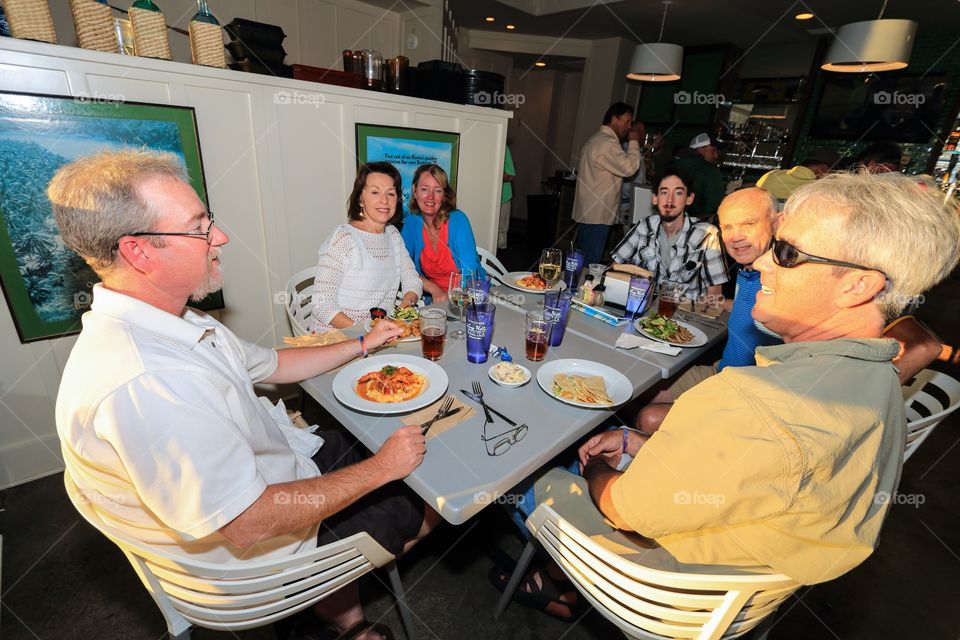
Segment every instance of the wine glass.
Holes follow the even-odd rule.
[[[459,324],[458,328],[449,334],[449,338],[455,340],[460,340],[464,339],[466,334],[464,330],[464,310],[468,297],[468,283],[473,274],[468,269],[462,272],[452,271],[449,277],[448,293],[449,301],[458,308],[459,316]]]
[[[562,254],[561,250],[553,248],[548,248],[543,250],[539,265],[539,274],[547,283],[550,289],[553,285],[559,278],[562,270]]]

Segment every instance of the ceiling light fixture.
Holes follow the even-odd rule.
[[[544,67],[546,66],[546,62],[542,61],[537,61],[533,64],[538,67]]]
[[[877,72],[902,69],[908,66],[918,24],[914,21],[903,19],[881,19],[888,0],[884,0],[879,16],[876,20],[851,23],[843,26],[837,32],[820,68],[829,71],[853,73]]]
[[[641,44],[636,47],[626,77],[632,80],[655,82],[664,82],[680,80],[683,58],[683,46],[662,42],[668,8],[672,0],[663,0],[664,9],[657,43]]]
[[[795,14],[795,19],[802,21],[809,20],[815,17],[815,14],[807,12],[802,13]]]
[[[485,18],[486,23],[487,22],[494,22],[495,20],[495,18],[491,16],[489,16]]]
[[[506,29],[511,30],[515,30],[516,28],[516,26],[511,24],[507,24],[506,27]]]

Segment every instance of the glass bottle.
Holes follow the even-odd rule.
[[[141,56],[168,60],[172,59],[164,16],[158,6],[151,0],[135,0],[129,11],[129,15],[134,31],[136,55]]]
[[[206,66],[224,68],[226,64],[221,26],[209,9],[207,0],[197,0],[197,12],[192,19],[189,28],[192,58],[193,63]]]
[[[107,52],[118,52],[119,44],[112,12],[106,0],[70,0],[70,5],[79,42],[82,48]]]

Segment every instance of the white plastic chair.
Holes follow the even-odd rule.
[[[506,268],[497,258],[494,254],[478,246],[477,251],[480,260],[480,264],[495,285],[501,285],[503,282],[503,277],[509,272]]]
[[[670,572],[643,566],[611,551],[594,538],[578,530],[545,502],[539,505],[526,523],[536,539],[529,542],[497,606],[495,618],[503,612],[526,571],[538,541],[560,566],[584,598],[602,615],[616,626],[628,637],[649,640],[666,640],[670,638],[695,638],[699,640],[714,640],[737,637],[756,627],[773,613],[782,602],[801,586],[783,574],[719,575]]]
[[[942,373],[925,368],[915,376],[903,390],[907,421],[907,440],[904,455],[904,462],[913,454],[941,421],[960,406],[960,382]]]
[[[311,314],[315,275],[318,267],[314,266],[297,272],[288,280],[285,291],[286,309],[292,332],[294,336],[310,335]]]
[[[392,589],[398,601],[407,637],[411,640],[416,638],[411,614],[406,603],[402,584],[391,554],[364,532],[310,551],[276,559],[245,561],[229,564],[213,564],[149,547],[104,522],[66,472],[63,478],[69,498],[83,518],[121,548],[164,616],[172,640],[189,640],[191,626],[226,631],[237,631],[269,624],[298,612],[376,568],[387,566]]]

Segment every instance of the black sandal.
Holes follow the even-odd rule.
[[[579,617],[580,607],[580,596],[570,579],[556,579],[546,573],[546,569],[541,567],[530,570],[518,586],[513,597],[516,602],[542,612],[558,620],[565,622],[573,622]],[[494,565],[490,571],[488,576],[491,582],[500,592],[504,591],[511,575]],[[569,617],[554,613],[548,608],[550,604],[565,608],[570,612]],[[571,592],[577,594],[577,599],[572,602],[561,600],[562,596]],[[541,586],[538,587],[533,577],[535,573],[539,573],[541,578]]]

